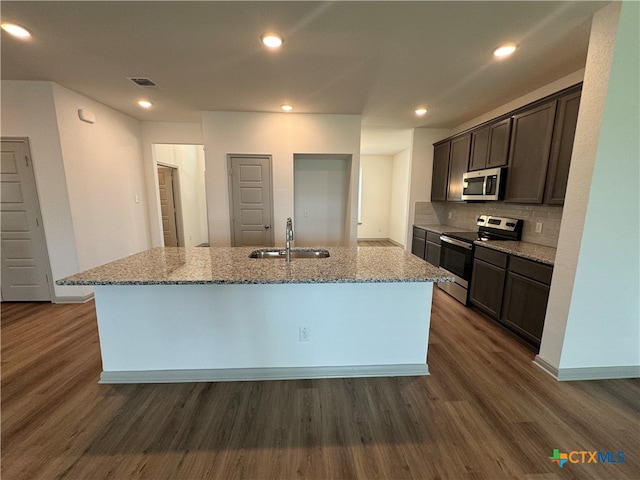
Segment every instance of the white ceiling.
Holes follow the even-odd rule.
[[[379,128],[406,129],[415,127],[450,128],[585,66],[591,14],[609,2],[486,1],[346,2],[252,2],[246,1],[200,2],[115,2],[2,1],[2,21],[20,23],[34,34],[30,41],[19,41],[2,32],[1,79],[28,80],[51,80],[143,121],[200,121],[200,111],[243,111],[278,112],[280,103],[291,102],[297,113],[360,114],[365,128],[375,131]],[[258,40],[265,31],[279,31],[286,41],[279,51],[268,51]],[[504,42],[517,42],[520,48],[512,58],[500,61],[492,59],[492,49]],[[145,91],[125,79],[132,76],[149,77],[163,88]],[[135,102],[145,96],[155,104],[151,110],[142,110]],[[424,117],[416,117],[412,111],[419,105],[427,105],[430,110]]]

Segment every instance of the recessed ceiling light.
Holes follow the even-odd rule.
[[[287,104],[283,104],[279,107],[284,111],[292,111],[293,109],[293,105]]]
[[[415,110],[415,114],[419,116],[421,116],[427,113],[428,109],[425,107],[420,107]]]
[[[507,44],[499,47],[493,52],[494,56],[502,58],[502,57],[506,57],[512,54],[516,50],[517,46],[514,44]]]
[[[145,108],[149,108],[153,105],[150,101],[144,100],[139,100],[138,103],[141,107]]]
[[[283,43],[283,39],[278,35],[274,33],[269,33],[265,34],[261,37],[262,43],[266,46],[270,48],[276,48],[280,47]]]
[[[1,28],[13,36],[20,38],[27,38],[31,37],[31,33],[21,26],[9,23],[2,23],[0,26]]]

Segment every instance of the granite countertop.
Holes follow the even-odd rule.
[[[542,263],[548,265],[553,266],[555,261],[556,249],[552,247],[544,246],[522,241],[501,241],[489,240],[487,241],[476,241],[475,244],[513,255]]]
[[[440,234],[447,232],[473,232],[473,230],[464,229],[464,228],[457,227],[441,224],[414,224],[414,226],[428,231]]]
[[[488,241],[476,241],[475,244],[483,246],[506,253],[535,261],[552,266],[554,265],[556,250],[555,248],[536,244],[522,241],[502,241],[490,240]],[[470,230],[441,224],[414,224],[414,226],[429,231],[441,234],[447,232],[471,232]]]
[[[253,248],[239,247],[202,247],[180,248],[154,248],[66,278],[56,281],[57,285],[170,285],[193,284],[270,284],[299,283],[384,283],[407,282],[450,282],[455,280],[448,272],[433,266],[398,247],[327,247],[331,257],[322,259],[307,259],[297,258],[288,263],[281,259],[252,259],[248,257]]]

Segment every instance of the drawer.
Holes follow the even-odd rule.
[[[423,239],[426,239],[426,230],[414,226],[413,229],[413,236]]]
[[[475,250],[474,257],[484,261],[488,263],[501,268],[506,269],[507,266],[508,254],[484,247],[476,246]]]
[[[511,255],[509,262],[509,271],[519,274],[523,276],[537,281],[547,285],[550,285],[553,269],[553,267],[533,261]]]
[[[441,234],[428,231],[425,233],[427,234],[426,238],[428,242],[434,243],[440,245],[441,241],[440,238]]]

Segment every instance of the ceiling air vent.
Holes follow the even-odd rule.
[[[148,89],[151,88],[161,88],[156,84],[151,80],[151,79],[143,77],[127,77],[127,79],[128,79],[138,86],[142,88]]]

